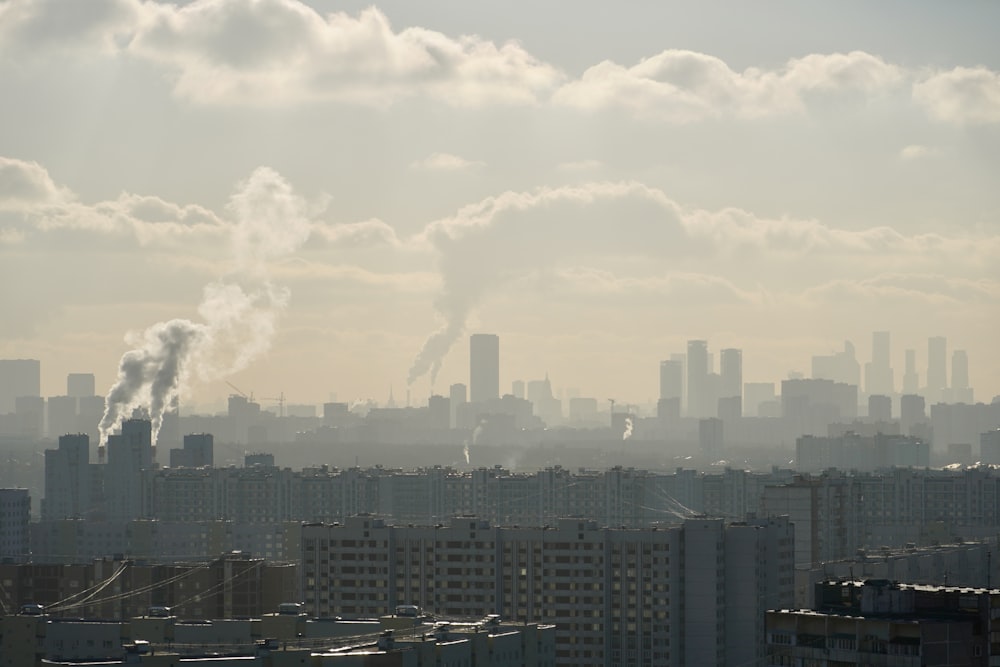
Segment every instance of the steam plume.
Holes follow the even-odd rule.
[[[165,409],[176,403],[183,388],[193,375],[203,382],[218,379],[240,370],[268,350],[276,328],[277,317],[288,300],[288,291],[271,284],[267,277],[268,261],[293,252],[308,236],[309,228],[305,202],[294,194],[289,184],[273,170],[258,167],[231,198],[228,207],[234,218],[231,236],[233,251],[234,273],[228,279],[209,284],[204,289],[199,311],[202,322],[176,319],[152,325],[141,334],[126,339],[134,348],[124,354],[120,362],[117,381],[108,393],[103,417],[99,426],[101,448],[106,444],[108,435],[137,408],[146,410],[151,420],[153,442],[157,439]]]

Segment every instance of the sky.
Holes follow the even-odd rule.
[[[947,336],[950,350],[966,349],[978,401],[1000,394],[1000,177],[1000,4],[988,2],[529,2],[221,0],[185,2],[0,0],[0,358],[41,358],[43,395],[63,394],[67,372],[94,372],[100,393],[148,384],[122,401],[180,398],[182,406],[216,407],[235,386],[259,398],[297,403],[394,398],[418,404],[468,377],[468,334],[487,331],[501,336],[501,385],[549,376],[558,392],[640,403],[657,399],[658,363],[697,337],[712,349],[743,348],[744,381],[779,381],[852,340],[862,364],[870,358],[872,331],[889,330],[898,388],[906,348],[916,349],[918,372],[924,378],[928,336]]]

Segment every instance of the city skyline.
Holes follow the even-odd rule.
[[[1000,8],[981,4],[965,6],[776,3],[763,12],[736,4],[637,7],[612,18],[597,4],[580,3],[568,24],[558,9],[516,4],[499,11],[461,6],[272,1],[199,0],[181,5],[110,0],[93,12],[63,13],[58,7],[20,0],[0,5],[0,78],[10,101],[0,112],[0,339],[0,358],[42,359],[41,395],[61,395],[67,373],[94,373],[98,395],[118,387],[123,409],[137,396],[117,381],[123,358],[150,372],[176,363],[184,387],[167,387],[160,399],[212,405],[237,388],[298,403],[410,396],[414,402],[469,380],[467,336],[484,331],[501,336],[500,390],[548,375],[555,388],[638,403],[659,397],[659,362],[703,339],[715,350],[742,349],[742,381],[778,383],[793,371],[810,377],[812,355],[835,354],[853,340],[864,386],[874,331],[890,331],[894,388],[899,392],[912,348],[921,388],[927,382],[929,337],[946,337],[946,384],[952,383],[952,353],[964,349],[977,401],[1000,395],[1000,357],[994,337],[1000,300],[1000,195],[992,185],[1000,166],[1000,54],[992,33]]]

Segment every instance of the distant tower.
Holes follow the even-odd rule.
[[[952,395],[951,397],[953,402],[970,404],[974,402],[972,389],[969,384],[968,363],[968,357],[965,350],[954,350],[952,357],[952,377],[951,385]]]
[[[947,370],[946,366],[947,342],[945,337],[930,337],[928,341],[928,355],[926,399],[933,404],[942,400],[944,390],[947,385]]]
[[[67,391],[66,395],[77,398],[91,397],[95,395],[95,388],[96,386],[94,373],[71,373],[67,375]]]
[[[893,372],[891,366],[890,333],[886,331],[873,332],[872,359],[865,367],[865,391],[870,395],[891,395],[894,390]]]
[[[14,413],[16,399],[24,397],[40,397],[40,361],[32,359],[18,359],[10,360],[0,359],[0,414],[7,414]]]
[[[714,416],[713,406],[708,405],[708,375],[709,371],[708,362],[707,342],[703,340],[689,340],[687,344],[687,376],[688,416],[699,417],[709,417]]]
[[[451,385],[449,392],[450,424],[451,428],[457,428],[457,413],[459,406],[467,402],[467,389],[466,385],[459,383]]]
[[[905,352],[905,370],[902,381],[903,384],[902,389],[902,394],[916,394],[919,390],[919,377],[916,368],[916,351],[908,348]]]
[[[150,421],[145,419],[129,419],[122,422],[121,433],[108,436],[107,446],[106,496],[108,500],[108,518],[115,521],[127,521],[142,517],[142,471],[153,467],[153,451]]]
[[[909,395],[902,395],[900,403],[900,427],[904,435],[913,435],[913,428],[926,422],[926,409],[924,397],[919,395],[911,394]]]
[[[474,403],[481,403],[499,398],[499,337],[494,334],[473,334],[470,338],[470,400]]]
[[[720,354],[720,361],[721,387],[720,397],[725,398],[742,397],[742,352],[740,349],[728,348],[722,350]]]

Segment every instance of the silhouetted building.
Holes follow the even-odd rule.
[[[708,418],[699,420],[699,449],[702,455],[708,461],[715,461],[721,458],[724,448],[724,423],[722,419],[716,418]]]
[[[952,380],[950,390],[948,393],[949,402],[970,404],[974,402],[974,398],[973,391],[969,383],[969,370],[968,357],[965,350],[954,350],[952,357]]]
[[[433,429],[447,431],[450,427],[451,411],[449,398],[439,395],[431,395],[428,400],[428,426]]]
[[[467,393],[467,388],[465,384],[459,383],[455,383],[450,386],[449,391],[450,415],[450,424],[451,428],[457,428],[457,414],[459,407],[468,402]]]
[[[732,348],[722,349],[720,355],[720,368],[721,384],[718,396],[722,399],[737,397],[742,398],[743,389],[742,374],[742,350]]]
[[[985,464],[994,465],[1000,465],[1000,427],[980,434],[980,462]]]
[[[890,396],[873,394],[868,397],[868,416],[869,420],[877,422],[889,422],[892,418],[892,400]]]
[[[16,399],[20,397],[40,397],[40,361],[32,359],[0,359],[0,415],[14,413]]]
[[[84,518],[93,518],[94,506],[92,498],[93,476],[89,462],[90,452],[90,440],[86,434],[71,434],[59,436],[58,449],[45,451],[45,486],[40,513],[42,520],[51,520],[77,517]]]
[[[894,385],[893,370],[891,366],[890,333],[886,331],[873,332],[872,345],[872,360],[865,365],[865,392],[871,394],[891,396],[894,391]]]
[[[925,397],[931,405],[943,399],[944,390],[947,386],[947,341],[945,337],[930,337],[928,341],[928,352],[927,383]]]
[[[829,355],[814,356],[812,359],[811,372],[813,378],[832,380],[832,381],[856,386],[860,386],[860,366],[856,358],[855,347],[850,341],[845,341],[843,351]]]
[[[149,420],[141,419],[129,419],[122,422],[120,433],[108,436],[107,448],[106,493],[108,499],[107,514],[110,520],[123,521],[141,517],[142,504],[142,471],[153,467],[153,453],[151,437],[151,424]]]
[[[686,358],[687,370],[687,376],[688,416],[702,418],[715,416],[715,401],[711,399],[709,385],[709,375],[710,371],[708,357],[707,342],[703,340],[690,340],[687,344],[687,354]]]
[[[470,401],[474,403],[481,403],[500,398],[499,386],[500,388],[499,374],[500,362],[499,337],[494,334],[473,334],[470,338]]]
[[[96,385],[95,381],[95,377],[93,373],[71,373],[67,375],[67,395],[72,397],[79,398],[94,396],[96,392],[95,389]]]
[[[0,561],[25,562],[30,556],[29,526],[31,501],[28,490],[19,488],[13,489],[0,489]],[[5,589],[8,582],[4,582]]]
[[[905,352],[905,369],[902,381],[902,394],[917,394],[919,390],[919,377],[916,367],[916,351],[908,348]]]
[[[677,399],[679,405],[682,398],[684,381],[684,367],[682,361],[673,359],[661,361],[659,369],[659,399]]]
[[[189,468],[210,467],[214,466],[214,438],[212,434],[202,433],[200,434],[188,434],[183,437],[183,447],[179,449],[175,448],[170,450],[170,468],[184,467]]]
[[[749,382],[744,384],[744,399],[743,403],[745,414],[750,417],[765,416],[760,413],[760,406],[765,403],[772,404],[776,402],[775,384],[768,382]]]

